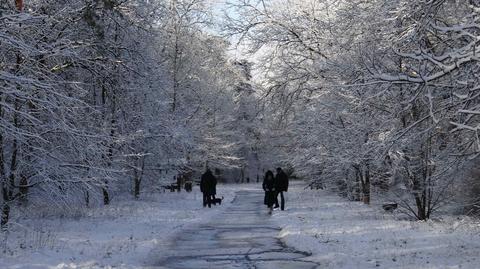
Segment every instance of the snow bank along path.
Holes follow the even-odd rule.
[[[321,268],[316,262],[306,261],[307,254],[285,246],[278,238],[279,228],[271,219],[263,203],[263,191],[257,187],[246,189],[244,186],[242,191],[237,192],[234,200],[228,209],[207,223],[184,230],[178,236],[172,243],[170,250],[163,254],[163,258],[158,261],[156,268],[198,268],[212,269],[217,268],[221,269],[234,268],[266,268],[279,269],[294,268],[298,269],[311,268]]]
[[[64,217],[60,217],[53,207],[38,208],[38,213],[28,218],[13,218],[16,222],[7,233],[0,234],[0,269],[74,269],[145,268],[153,263],[151,259],[155,259],[168,248],[172,237],[181,230],[207,222],[226,209],[226,205],[216,206],[210,209],[202,209],[202,196],[196,185],[192,193],[180,192],[174,192],[143,194],[137,202],[131,197],[118,198],[113,200],[111,205],[88,209],[72,207]],[[229,203],[233,199],[237,186],[219,184],[217,190],[219,194],[225,196],[225,204]]]
[[[381,208],[381,201],[373,201],[372,205],[368,206],[361,203],[348,201],[334,194],[324,191],[303,190],[304,185],[294,183],[287,195],[287,212],[275,212],[272,218],[279,226],[283,227],[280,236],[287,245],[292,246],[299,250],[313,254],[307,259],[320,263],[323,268],[358,269],[369,268],[403,268],[407,269],[458,268],[480,269],[480,222],[464,217],[456,217],[440,216],[436,221],[408,221],[398,212],[394,214],[384,212]]]

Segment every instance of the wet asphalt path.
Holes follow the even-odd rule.
[[[309,255],[286,246],[277,238],[280,228],[275,225],[267,213],[267,209],[263,204],[263,191],[239,191],[231,204],[221,205],[228,207],[226,211],[207,224],[185,230],[174,240],[168,253],[164,253],[165,257],[156,264],[157,268],[207,268],[211,269],[220,268],[265,268],[286,269],[290,268],[303,269],[321,268],[318,264],[303,260]],[[273,214],[284,214],[288,213],[279,211]]]

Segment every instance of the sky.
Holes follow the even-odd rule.
[[[211,0],[213,6],[213,10],[212,10],[216,20],[216,23],[221,24],[226,12],[227,12],[230,17],[235,18],[239,16],[231,9],[227,8],[229,3],[234,3],[237,1],[235,0]],[[235,40],[231,40],[229,41],[233,44],[232,45],[231,49],[228,54],[232,57],[235,58],[244,58],[244,53],[243,53],[236,48],[235,47],[236,42]],[[211,28],[213,29],[209,29],[215,34],[220,34],[220,29],[216,28]]]
[[[218,22],[221,22],[225,15],[226,11],[230,17],[235,18],[239,16],[232,10],[227,8],[229,3],[233,3],[236,1],[234,0],[211,0],[213,8],[213,13]]]
[[[221,16],[223,15],[223,11],[224,11],[228,4],[229,3],[234,3],[237,1],[235,0],[211,0],[216,8],[217,9],[213,11],[217,13]],[[233,13],[231,11],[229,15],[236,15]]]

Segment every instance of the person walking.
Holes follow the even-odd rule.
[[[203,194],[203,207],[205,207],[208,205],[209,208],[211,208],[212,200],[212,198],[215,198],[216,192],[216,190],[217,180],[213,174],[210,169],[207,168],[206,172],[201,176],[200,189]]]
[[[281,202],[280,206],[282,211],[285,209],[285,202],[284,193],[282,192],[287,192],[289,183],[288,176],[280,167],[276,169],[277,174],[274,181],[275,183],[275,188],[276,192],[275,197],[275,208],[279,207],[278,199],[278,195],[280,194]]]
[[[267,205],[269,214],[272,214],[273,208],[273,206],[275,202],[275,194],[276,196],[275,187],[275,180],[274,175],[272,171],[268,170],[265,175],[262,185],[263,190],[265,191],[264,204]]]

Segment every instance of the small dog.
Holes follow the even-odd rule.
[[[214,206],[215,205],[218,203],[220,205],[222,204],[222,200],[224,199],[223,195],[221,198],[214,198],[211,200]]]

